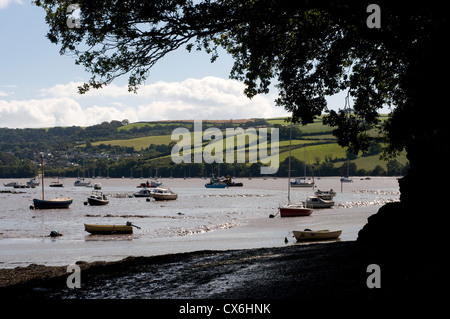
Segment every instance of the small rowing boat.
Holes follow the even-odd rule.
[[[140,228],[134,225],[127,221],[126,225],[102,225],[88,224],[84,224],[85,228],[85,232],[86,231],[92,234],[129,234],[133,233],[133,227],[135,227]]]
[[[298,241],[308,241],[323,240],[327,240],[336,239],[341,235],[342,231],[343,230],[332,230],[334,231],[326,230],[318,230],[314,231],[309,229],[305,229],[304,231],[293,231],[294,236],[297,240]]]

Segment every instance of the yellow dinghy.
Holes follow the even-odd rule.
[[[314,230],[306,229],[303,231],[293,231],[294,236],[297,240],[298,241],[308,241],[325,240],[329,240],[336,239],[341,235],[342,231],[343,230]]]
[[[133,225],[129,222],[128,221],[126,225],[102,225],[88,224],[84,224],[85,228],[85,232],[86,231],[92,234],[129,234],[133,233],[133,227],[135,227],[140,228],[134,225]]]

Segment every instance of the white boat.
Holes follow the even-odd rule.
[[[101,183],[95,183],[94,185],[94,189],[97,190],[101,190],[102,188],[102,187]]]
[[[316,231],[308,229],[303,230],[305,231],[293,231],[294,237],[295,237],[297,241],[306,241],[325,240],[329,240],[336,239],[341,235],[342,231],[343,230],[316,230]]]
[[[317,196],[308,196],[306,199],[305,206],[311,208],[329,208],[335,205],[333,200],[326,200]]]
[[[162,183],[162,182],[157,181],[156,179],[152,179],[152,180],[144,182],[138,185],[137,188],[143,188],[147,187],[154,188],[158,187],[163,184]]]
[[[312,187],[314,186],[314,182],[310,179],[307,179],[303,177],[302,178],[298,178],[291,182],[290,181],[291,187]]]
[[[342,183],[346,183],[353,182],[353,180],[347,176],[345,176],[340,179],[340,180]]]
[[[135,197],[151,197],[152,195],[152,191],[149,190],[144,188],[137,192],[132,195]]]
[[[83,178],[79,178],[74,182],[74,186],[83,186],[90,187],[92,186],[90,181],[85,181],[85,179]]]
[[[87,202],[88,200],[89,205],[94,206],[99,206],[106,205],[110,202],[102,192],[94,191],[92,191],[92,194],[88,197]]]
[[[4,183],[2,184],[6,187],[13,187],[18,183],[16,182],[11,182],[9,183]]]
[[[155,188],[151,193],[151,197],[152,197],[156,200],[176,200],[178,196],[178,195],[167,188]]]
[[[304,177],[298,178],[291,182],[290,181],[291,187],[314,187],[314,180],[310,178],[306,179],[306,145],[304,148],[304,161],[305,159],[304,166]]]
[[[31,178],[33,179],[29,179],[31,180],[27,182],[27,186],[34,188],[35,187],[40,185],[40,183],[37,179],[36,181],[36,178]]]
[[[331,200],[335,195],[336,197],[336,192],[333,191],[333,189],[328,190],[330,191],[325,191],[317,190],[314,194],[319,197],[326,200]]]

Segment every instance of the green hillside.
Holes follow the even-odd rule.
[[[291,140],[291,151],[292,157],[303,163],[305,160],[308,165],[318,168],[322,165],[335,173],[348,162],[346,150],[338,145],[335,138],[332,134],[332,128],[323,124],[320,117],[315,122],[305,126],[293,125],[301,131],[301,137]],[[93,142],[92,147],[106,145],[132,148],[136,151],[146,150],[152,145],[165,145],[174,144],[179,141],[173,141],[170,134],[148,136],[126,139],[116,139]],[[372,173],[383,174],[388,172],[387,162],[380,159],[380,154],[370,154],[364,156],[360,155],[355,158],[351,157],[351,167],[354,174],[368,174]],[[173,129],[177,125],[192,129],[192,122],[163,121],[163,122],[134,123],[118,128],[122,131],[138,130],[142,128],[169,127]],[[227,142],[234,146],[232,138],[226,136],[226,129],[220,126],[230,121],[203,122],[203,131],[210,127],[217,127],[221,129],[223,134],[222,148],[216,146],[217,141],[203,141],[202,152],[207,144],[209,149],[216,147],[222,149],[225,158]],[[174,165],[169,151],[164,154],[148,158],[147,165],[164,167]],[[289,156],[289,140],[281,136],[279,144],[279,162],[283,163]],[[265,125],[257,127],[289,127],[284,118],[270,118],[265,120]],[[248,154],[250,150],[257,151],[256,145],[248,145],[248,140],[243,144],[237,138],[235,144],[246,149],[246,162],[249,167]],[[396,159],[401,168],[406,168],[407,164],[406,156],[403,154]],[[240,124],[234,123],[230,127],[235,127]],[[193,133],[191,133],[191,141],[193,144]],[[192,148],[190,152],[199,151]],[[266,147],[270,150],[271,144]]]

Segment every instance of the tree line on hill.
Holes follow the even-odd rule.
[[[38,158],[41,151],[54,154],[61,152],[68,154],[70,149],[75,154],[71,154],[73,165],[68,167],[56,159],[48,158],[46,165],[46,172],[51,176],[60,176],[73,177],[87,174],[93,176],[127,177],[134,173],[136,178],[144,172],[149,176],[158,167],[159,175],[167,177],[186,177],[189,172],[191,177],[209,176],[214,170],[217,175],[216,164],[175,164],[168,161],[155,164],[155,159],[170,155],[174,142],[167,144],[152,144],[140,150],[136,150],[130,146],[122,146],[106,144],[92,145],[94,141],[125,139],[144,136],[169,135],[175,128],[184,127],[192,131],[193,125],[192,121],[157,124],[134,125],[130,128],[122,128],[128,124],[128,120],[105,122],[85,128],[76,126],[68,127],[56,127],[45,129],[16,129],[0,128],[0,178],[19,178],[35,176],[38,172]],[[403,165],[396,160],[392,160],[386,163],[386,169],[378,165],[371,170],[358,169],[355,164],[350,162],[350,172],[354,175],[405,175],[409,165]],[[225,164],[221,165],[221,174],[241,177],[260,176],[260,163],[250,164]],[[346,159],[332,159],[330,155],[323,162],[312,165],[307,165],[308,172],[317,176],[337,176],[342,175],[342,168],[336,166],[336,162]],[[251,126],[266,126],[270,125],[263,119],[256,119],[243,123],[236,123],[232,121],[216,122],[203,122],[204,127],[211,126],[223,129],[239,126],[245,128]],[[286,125],[276,124],[272,126],[279,129],[280,141],[301,138],[304,134],[300,128],[294,126],[292,130]],[[293,158],[291,164],[294,175],[303,172],[303,162]],[[379,154],[381,150],[381,145],[374,143],[364,156]],[[276,176],[282,177],[287,176],[287,162],[283,161],[280,166]],[[118,155],[128,155],[118,160],[112,160],[108,158],[97,158],[97,154]],[[350,152],[347,157],[351,160],[357,157]],[[79,147],[82,143],[86,147]]]

